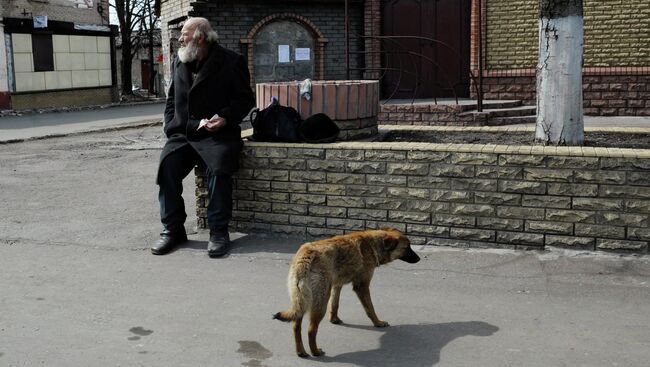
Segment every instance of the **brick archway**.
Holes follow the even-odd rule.
[[[253,47],[256,34],[265,26],[271,23],[282,20],[287,20],[295,22],[303,26],[312,34],[315,43],[314,52],[314,80],[323,79],[325,74],[324,56],[325,52],[325,46],[328,40],[323,34],[310,20],[303,16],[291,13],[277,13],[265,17],[255,24],[248,33],[245,38],[240,39],[240,43],[246,45],[247,53],[248,68],[251,73],[251,81],[255,80],[253,59],[254,55]]]

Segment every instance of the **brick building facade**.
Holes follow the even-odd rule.
[[[108,15],[109,7],[108,0],[53,0],[45,1],[11,0],[0,9],[0,102],[0,109],[24,109],[69,106],[78,106],[110,103],[116,99],[114,40],[116,28],[109,25]]]
[[[584,109],[586,115],[650,115],[650,36],[650,1],[594,0],[584,0],[584,64],[583,75]],[[484,59],[485,99],[521,99],[531,104],[535,104],[535,70],[538,52],[538,0],[483,0]]]
[[[399,80],[415,83],[415,95],[420,98],[463,96],[476,97],[476,81],[479,74],[479,54],[482,61],[483,90],[485,99],[519,99],[528,104],[535,104],[535,74],[538,51],[538,0],[444,0],[415,2],[403,0],[342,0],[316,1],[208,0],[191,2],[187,0],[157,0],[161,16],[166,80],[169,80],[169,60],[177,47],[175,40],[184,20],[191,16],[202,16],[211,20],[225,46],[248,57],[253,80],[257,81],[255,60],[262,58],[280,60],[277,49],[266,48],[266,54],[255,48],[256,39],[273,23],[286,22],[297,24],[313,36],[313,44],[309,48],[313,79],[330,79],[391,77],[382,68],[391,67],[385,52],[391,43],[403,54],[414,54],[408,47],[416,47],[416,52],[425,55],[431,51],[431,62],[400,59]],[[650,115],[650,33],[650,1],[584,0],[584,93],[585,113],[591,115]],[[406,35],[434,38],[443,42],[415,45],[412,39],[397,38],[393,41],[381,37]],[[294,46],[289,39],[280,39],[278,45],[287,46],[293,58]],[[427,92],[426,83],[440,83],[442,87]],[[408,62],[415,64],[416,76],[409,75]],[[430,33],[411,29],[428,27],[435,23]],[[346,44],[346,12],[350,37]],[[384,98],[392,94],[384,82]],[[447,39],[451,35],[467,32],[456,39]],[[460,73],[459,80],[454,81],[454,74]],[[479,50],[479,33],[483,44]],[[454,86],[446,89],[445,83]],[[421,84],[421,80],[433,80]]]

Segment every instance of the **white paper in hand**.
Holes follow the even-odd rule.
[[[207,125],[210,120],[213,120],[219,117],[219,115],[218,114],[214,114],[210,119],[206,119],[206,118],[200,120],[199,125],[197,128],[198,131],[200,129]]]

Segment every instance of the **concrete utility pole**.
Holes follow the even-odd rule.
[[[583,104],[582,89],[583,41],[583,0],[539,0],[540,9],[539,26],[539,59],[537,69],[537,122],[535,139],[537,143],[553,145],[582,145],[584,140]]]

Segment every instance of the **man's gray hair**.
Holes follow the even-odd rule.
[[[218,40],[218,36],[217,32],[212,29],[209,23],[205,22],[198,22],[193,35],[193,39],[198,40],[202,35],[207,43],[213,43]]]

